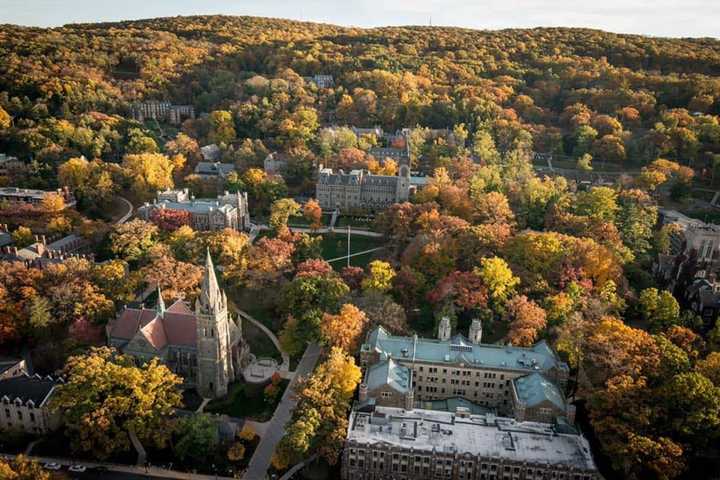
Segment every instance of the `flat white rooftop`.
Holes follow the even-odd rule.
[[[558,433],[551,425],[532,422],[518,422],[513,419],[500,417],[490,414],[460,417],[453,413],[420,409],[408,410],[386,407],[376,407],[373,413],[355,411],[351,412],[347,440],[369,445],[382,443],[416,451],[434,451],[440,453],[465,454],[488,458],[502,458],[520,462],[557,465],[587,471],[597,471],[587,440],[580,435]]]

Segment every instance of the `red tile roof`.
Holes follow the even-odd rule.
[[[165,330],[169,344],[174,345],[196,346],[197,340],[197,320],[195,315],[190,315],[166,312],[164,319],[163,318]]]
[[[180,345],[193,347],[197,344],[196,318],[186,303],[178,300],[166,310],[164,317],[159,317],[155,309],[142,309],[126,308],[113,323],[110,329],[110,337],[126,340],[131,340],[140,329],[150,343],[157,349],[161,349],[167,345]]]
[[[152,346],[159,350],[165,347],[168,342],[165,330],[163,325],[163,321],[160,317],[156,317],[141,329],[142,332]]]

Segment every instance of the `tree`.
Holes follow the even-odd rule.
[[[200,239],[201,246],[196,246],[194,250],[202,252],[207,248],[215,261],[221,265],[226,266],[243,261],[244,256],[248,251],[250,244],[248,236],[245,234],[229,228],[223,228],[225,229],[202,233]]]
[[[56,213],[61,211],[65,209],[65,200],[63,196],[57,193],[47,193],[43,198],[40,204],[41,209],[46,212],[51,213]]]
[[[322,211],[318,202],[314,199],[309,199],[305,204],[303,208],[303,215],[310,224],[310,228],[313,230],[318,230],[322,225]]]
[[[372,290],[383,293],[388,291],[392,286],[392,281],[396,274],[391,265],[387,262],[376,260],[369,264],[369,271],[367,277],[361,281],[363,290]]]
[[[0,479],[5,480],[51,480],[50,473],[44,469],[39,463],[20,454],[11,461],[4,459],[0,459]]]
[[[372,290],[366,292],[359,296],[352,298],[352,303],[365,313],[367,320],[365,329],[369,330],[377,326],[381,326],[391,333],[398,335],[406,335],[409,331],[405,311],[400,305],[394,302],[390,296]]]
[[[475,268],[474,274],[481,278],[483,282],[487,287],[491,298],[496,306],[501,308],[514,291],[516,286],[520,284],[520,279],[514,275],[507,263],[502,258],[495,257],[481,259],[481,266]]]
[[[1,106],[0,107],[0,133],[4,130],[9,129],[12,123],[12,118],[5,109]]]
[[[507,339],[511,344],[519,346],[528,347],[534,344],[540,331],[546,327],[546,312],[534,302],[522,294],[511,299],[507,304],[506,308],[505,321],[510,323],[507,335]]]
[[[158,229],[155,225],[139,219],[136,219],[116,226],[110,236],[112,251],[126,261],[136,261],[140,260],[146,256],[150,249],[157,241]]]
[[[331,346],[340,348],[345,352],[350,353],[356,350],[358,341],[367,321],[365,313],[352,304],[344,304],[337,315],[328,314],[324,314],[321,330],[323,336],[326,342]]]
[[[172,188],[174,184],[172,175],[174,166],[170,159],[165,155],[154,153],[143,153],[141,154],[132,154],[126,155],[123,159],[122,166],[126,176],[130,180],[133,191],[142,198],[146,198],[152,195],[157,191]]]
[[[232,113],[228,111],[221,110],[211,111],[209,116],[210,130],[208,138],[211,143],[224,144],[228,144],[236,138],[236,133]]]
[[[32,244],[34,240],[33,234],[30,228],[23,226],[19,226],[12,234],[13,241],[18,248],[23,248],[28,246]]]
[[[578,169],[584,172],[589,172],[593,170],[592,163],[592,157],[589,153],[585,153],[579,158],[578,158],[576,166]]]
[[[482,223],[505,224],[513,224],[515,220],[515,216],[509,204],[507,197],[503,193],[491,191],[487,193],[479,194],[474,198],[475,202],[474,209],[475,207],[474,217],[477,222]]]
[[[194,463],[201,462],[213,456],[219,444],[219,435],[217,422],[208,414],[201,413],[186,417],[178,421],[178,430],[173,447],[173,451],[182,462],[188,461]]]
[[[62,415],[73,449],[91,453],[98,458],[104,459],[115,453],[129,450],[131,445],[128,431],[133,430],[143,444],[162,448],[171,436],[170,417],[174,409],[180,406],[182,398],[177,388],[183,381],[155,358],[140,367],[135,366],[134,358],[118,354],[110,347],[92,348],[88,354],[70,357],[64,369],[66,383],[57,387],[56,392],[51,401],[51,408]]]
[[[161,208],[153,210],[150,216],[150,221],[156,225],[162,230],[166,232],[171,232],[176,230],[182,226],[187,226],[191,225],[192,215],[189,211]]]
[[[232,462],[238,462],[244,459],[246,450],[245,446],[239,442],[234,442],[230,447],[227,452],[228,461],[229,460]]]
[[[272,204],[269,222],[270,227],[277,232],[280,232],[286,229],[290,217],[298,214],[300,210],[300,205],[292,199],[286,198],[277,200]]]
[[[678,323],[680,314],[680,308],[678,302],[671,293],[666,290],[660,292],[655,288],[648,288],[641,292],[638,303],[640,312],[644,319],[649,322],[651,328],[655,331],[661,331]]]
[[[601,220],[609,222],[614,222],[617,213],[620,209],[617,202],[617,194],[613,188],[602,187],[594,187],[584,192],[580,192],[577,196],[576,209],[577,213],[581,215],[586,215]]]
[[[203,273],[203,269],[196,265],[176,260],[164,245],[159,245],[150,251],[150,262],[140,270],[142,277],[149,287],[155,286],[160,287],[165,298],[171,302],[178,299],[194,299],[199,293],[199,288]]]
[[[299,275],[286,285],[283,291],[282,302],[283,310],[289,314],[300,316],[309,311],[315,309],[326,312],[336,312],[341,298],[348,294],[349,289],[337,274],[332,273],[325,275]]]

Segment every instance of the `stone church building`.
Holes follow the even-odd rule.
[[[124,353],[145,361],[158,357],[175,373],[183,377],[185,387],[195,387],[202,396],[208,398],[222,397],[227,394],[229,384],[241,377],[241,370],[249,361],[250,351],[242,335],[241,324],[234,321],[229,313],[225,292],[219,288],[212,260],[208,251],[201,293],[193,308],[188,302],[177,300],[167,308],[159,291],[157,308],[125,308],[108,328],[109,344]]]

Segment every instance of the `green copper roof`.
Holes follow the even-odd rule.
[[[455,413],[459,407],[467,409],[470,414],[475,415],[482,415],[493,412],[492,408],[487,408],[460,397],[451,397],[451,398],[440,400],[425,401],[419,402],[419,408],[428,410],[445,411]]]
[[[533,407],[539,405],[547,401],[551,403],[559,409],[565,411],[565,401],[559,389],[549,380],[540,374],[536,373],[532,374],[514,379],[515,389],[519,399],[526,407]]]
[[[559,360],[546,342],[542,341],[530,348],[485,344],[473,344],[462,335],[458,334],[446,341],[413,337],[392,336],[380,326],[369,332],[365,345],[361,347],[363,352],[378,352],[382,358],[392,358],[398,360],[413,360],[435,363],[460,364],[479,367],[485,366],[490,368],[532,372],[546,372],[553,369],[567,370],[567,365]]]
[[[365,382],[369,390],[373,390],[387,384],[400,393],[407,393],[411,387],[410,382],[411,377],[410,370],[406,367],[402,366],[390,359],[376,364],[369,368]]]

